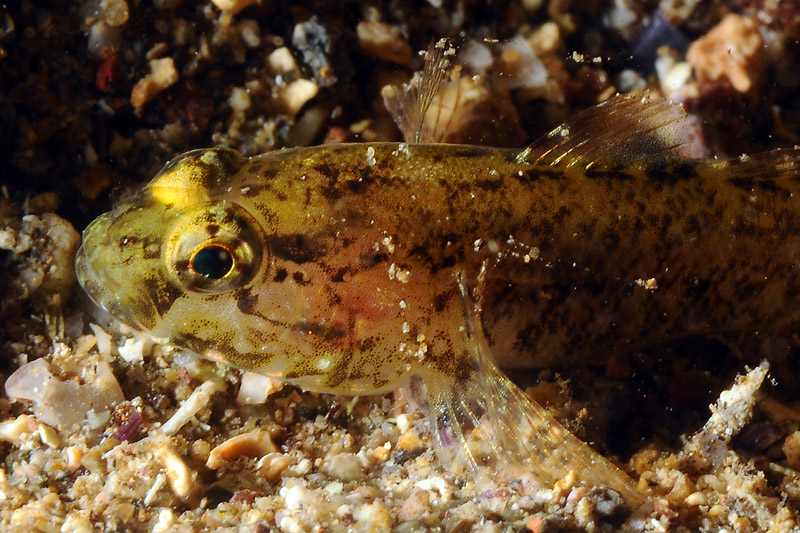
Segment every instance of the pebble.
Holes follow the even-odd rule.
[[[406,64],[411,58],[412,50],[398,27],[380,22],[362,21],[357,26],[357,34],[359,47],[367,54],[378,59],[399,64]]]
[[[221,10],[233,15],[237,14],[247,7],[248,7],[256,2],[256,0],[212,0],[215,6]]]
[[[275,74],[284,74],[298,69],[297,63],[288,47],[281,47],[276,49],[267,56],[267,63]]]
[[[111,26],[122,26],[129,20],[129,10],[127,2],[124,0],[101,0],[100,5],[100,14],[104,22]]]
[[[800,431],[796,431],[785,439],[783,446],[783,452],[787,459],[788,464],[792,469],[800,471]]]
[[[200,487],[198,481],[198,473],[189,467],[173,449],[165,442],[159,445],[156,452],[159,462],[164,469],[169,483],[173,493],[179,498],[184,501],[190,501]]]
[[[317,95],[319,88],[316,82],[308,79],[300,78],[290,83],[283,86],[279,94],[281,100],[288,114],[293,117],[298,113],[303,106]]]
[[[705,505],[707,502],[707,498],[704,492],[697,491],[687,496],[685,500],[685,503],[690,506],[694,506]]]
[[[292,457],[288,455],[280,453],[269,453],[261,458],[258,465],[264,479],[270,482],[276,482],[280,480],[284,471],[286,471],[289,466],[292,462]]]
[[[149,62],[150,70],[150,74],[139,80],[133,88],[130,99],[131,105],[137,110],[141,109],[145,104],[157,96],[157,95],[177,82],[179,78],[179,74],[171,57],[154,59]]]
[[[31,433],[35,430],[38,424],[35,418],[29,415],[23,414],[14,419],[11,419],[0,422],[0,441],[6,441],[19,446],[23,435]]]
[[[763,65],[759,59],[763,43],[758,26],[752,19],[736,14],[727,14],[720,23],[703,36],[692,43],[687,52],[686,58],[693,66],[700,81],[706,83],[727,80],[736,91],[746,93],[751,89]]]
[[[358,480],[364,477],[364,471],[356,455],[349,452],[344,452],[333,456],[324,464],[324,471],[333,477],[345,482]]]
[[[400,435],[398,439],[397,446],[406,451],[412,453],[418,451],[424,447],[424,445],[416,432],[412,429]]]
[[[353,517],[357,522],[355,529],[358,531],[367,531],[376,533],[391,532],[392,518],[387,507],[382,503],[377,501],[370,504],[363,504],[357,507],[353,513]]]

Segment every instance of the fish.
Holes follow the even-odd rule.
[[[171,160],[150,183],[87,226],[76,259],[77,279],[94,302],[122,322],[158,340],[241,369],[260,372],[311,391],[349,395],[383,394],[403,387],[428,413],[436,449],[447,468],[487,469],[506,478],[525,475],[545,489],[572,472],[583,482],[616,490],[633,507],[647,500],[647,489],[562,426],[506,376],[501,368],[604,363],[609,357],[692,335],[734,334],[754,339],[777,338],[788,348],[797,347],[800,322],[800,252],[800,149],[796,147],[726,160],[689,158],[694,132],[681,105],[642,94],[618,96],[585,111],[524,149],[408,142],[373,142],[290,148],[248,157],[224,147],[195,150]]]

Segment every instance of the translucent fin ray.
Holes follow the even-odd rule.
[[[591,168],[607,171],[629,167],[665,167],[676,162],[705,155],[698,138],[698,130],[680,105],[645,95],[619,95],[581,113],[533,143],[519,154],[518,162],[566,169],[573,168],[583,170]]]
[[[440,98],[444,86],[454,76],[459,76],[459,71],[451,65],[449,58],[455,51],[446,40],[442,39],[431,44],[425,54],[425,62],[422,72],[417,72],[410,81],[401,87],[387,86],[382,89],[382,95],[385,105],[407,142],[422,143],[442,142],[450,132],[450,119],[446,120],[442,119],[442,106],[436,106],[437,116],[425,121],[434,101]],[[460,94],[451,101],[453,106],[459,106],[461,101]],[[447,116],[451,118],[456,114],[452,110]]]
[[[790,148],[784,148],[751,155],[746,155],[726,161],[706,162],[699,167],[698,171],[707,173],[708,177],[723,178],[728,179],[744,186],[751,185],[755,187],[769,187],[773,184],[779,186],[782,180],[800,180],[800,145]]]
[[[585,484],[607,487],[619,492],[630,506],[637,507],[648,497],[638,489],[636,482],[617,467],[574,436],[506,377],[502,373],[490,357],[480,326],[477,306],[465,306],[467,335],[473,370],[466,380],[429,380],[425,382],[429,412],[434,428],[434,439],[440,459],[457,474],[463,466],[478,471],[485,466],[491,469],[491,478],[501,483],[525,477],[533,480],[543,488],[549,488],[572,472]],[[462,295],[466,300],[466,288],[461,284]]]

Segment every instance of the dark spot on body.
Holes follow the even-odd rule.
[[[686,297],[701,298],[711,287],[711,282],[707,279],[701,280],[696,276],[690,276],[687,280],[687,286]]]
[[[176,300],[184,295],[184,291],[168,282],[167,280],[155,277],[149,277],[142,280],[145,288],[159,315],[163,317],[170,309]]]
[[[288,276],[288,273],[286,269],[280,268],[279,268],[276,273],[273,279],[273,281],[277,282],[281,282],[285,280]]]
[[[475,186],[485,191],[490,192],[496,192],[503,186],[504,182],[502,179],[480,179],[473,182]]]
[[[453,295],[453,291],[451,290],[436,295],[433,299],[433,307],[436,312],[440,312],[444,310],[449,302]]]
[[[147,260],[158,259],[161,255],[161,243],[160,239],[153,237],[148,237],[140,241],[142,252],[142,257]]]
[[[518,172],[514,172],[510,175],[519,182],[526,185],[532,183],[536,181],[540,178],[540,172],[536,170],[532,169],[525,169]]]
[[[344,281],[344,276],[349,273],[351,269],[348,267],[342,267],[332,274],[330,278],[331,282],[339,283]]]
[[[448,155],[453,157],[474,158],[479,158],[484,156],[491,152],[491,150],[484,147],[466,145],[453,147]]]
[[[304,275],[301,271],[297,271],[292,274],[292,279],[298,284],[303,286],[308,284],[310,280],[306,280]]]
[[[623,294],[625,297],[629,297],[633,295],[635,290],[636,284],[631,282],[631,283],[626,284],[623,290]]]
[[[339,168],[330,163],[325,162],[314,165],[312,168],[323,176],[328,181],[320,190],[321,194],[328,200],[334,200],[342,197],[344,193],[337,185],[339,174]]]
[[[252,294],[250,288],[242,288],[234,294],[238,309],[243,313],[249,315],[258,315],[255,311],[259,298],[257,294]]]
[[[271,189],[271,183],[260,183],[258,184],[251,184],[241,188],[241,194],[246,198],[251,198],[255,197],[259,195],[263,192]]]
[[[372,337],[368,337],[359,342],[357,347],[360,351],[365,352],[369,352],[374,349],[377,344],[376,338]]]
[[[753,189],[754,181],[752,178],[740,177],[736,177],[734,178],[730,178],[729,181],[732,185],[736,187],[744,190],[748,192]]]
[[[274,235],[269,240],[270,250],[275,257],[290,261],[299,264],[318,260],[324,256],[327,252],[325,246],[321,244],[323,239],[309,238],[301,234],[288,234],[286,235]]]
[[[366,267],[370,267],[385,261],[388,260],[388,255],[381,253],[375,254],[363,254],[358,258],[361,264]]]
[[[139,237],[132,235],[128,235],[122,237],[119,241],[118,248],[124,248],[130,246],[135,246],[139,241]]]

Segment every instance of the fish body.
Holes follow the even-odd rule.
[[[77,261],[80,282],[93,299],[121,320],[164,341],[241,368],[267,373],[314,391],[373,395],[416,383],[423,387],[441,450],[467,444],[470,431],[483,428],[497,457],[538,470],[545,484],[574,469],[588,482],[610,485],[632,502],[642,498],[634,483],[556,423],[503,376],[497,368],[603,362],[611,353],[632,350],[687,335],[733,332],[777,336],[793,347],[800,318],[798,259],[800,252],[800,211],[796,203],[799,151],[789,150],[725,162],[686,159],[679,112],[665,103],[624,99],[589,112],[523,151],[470,146],[387,143],[333,145],[280,151],[247,158],[225,148],[193,151],[170,163],[147,187],[88,226]]]

